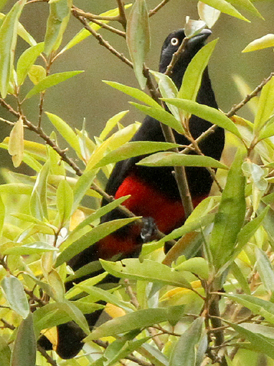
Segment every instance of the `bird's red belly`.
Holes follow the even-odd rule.
[[[185,215],[181,200],[170,199],[161,192],[142,180],[137,178],[136,176],[128,176],[119,187],[115,195],[115,199],[127,195],[132,195],[129,199],[124,202],[124,206],[125,206],[136,215],[146,217],[152,217],[157,225],[158,229],[164,233],[168,233],[175,228],[183,224],[185,220]],[[194,207],[206,197],[193,198],[193,203]]]

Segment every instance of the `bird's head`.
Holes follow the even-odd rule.
[[[181,81],[186,68],[191,60],[198,51],[204,46],[206,39],[210,36],[212,32],[208,29],[204,29],[198,34],[188,39],[182,52],[179,59],[175,65],[171,77],[174,75],[180,76]],[[166,38],[162,47],[160,60],[159,71],[163,73],[165,72],[167,67],[170,63],[172,59],[173,54],[177,51],[185,38],[184,29],[180,29],[169,34],[167,38]],[[174,80],[177,85],[178,80]]]

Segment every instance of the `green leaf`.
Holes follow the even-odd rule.
[[[201,336],[203,322],[205,318],[199,317],[195,319],[191,325],[181,336],[172,352],[170,361],[169,366],[177,366],[182,364],[182,360],[184,366],[195,366],[196,362],[196,352],[195,347],[198,342]]]
[[[182,84],[178,93],[177,98],[186,99],[190,100],[195,101],[201,84],[201,80],[203,75],[203,73],[214,50],[218,39],[217,39],[205,45],[202,49],[200,49],[197,53],[192,59],[185,72],[183,79]]]
[[[19,167],[23,159],[24,151],[24,127],[22,118],[19,118],[17,122],[14,125],[11,131],[10,136],[8,147],[8,151],[11,156],[12,156],[12,160],[14,167]]]
[[[137,329],[141,329],[147,327],[163,322],[168,321],[172,312],[177,314],[177,322],[182,315],[184,308],[183,306],[173,306],[175,307],[163,308],[158,308],[144,309],[131,313],[125,315],[121,317],[115,318],[103,324],[94,330],[85,340],[86,342],[103,337],[108,336],[114,336],[119,334],[124,333]]]
[[[89,326],[86,319],[83,314],[72,302],[66,300],[63,302],[59,302],[58,304],[58,308],[61,310],[65,311],[74,322],[79,325],[80,328],[87,334],[89,334]]]
[[[106,236],[124,226],[138,219],[138,217],[133,217],[135,218],[121,219],[115,220],[101,224],[96,227],[89,232],[78,240],[74,242],[67,248],[63,251],[57,259],[56,263],[56,267],[67,261],[73,257],[101,239]]]
[[[5,17],[0,29],[0,52],[1,56],[0,61],[0,87],[2,98],[5,98],[8,92],[9,84],[12,71],[13,67],[14,56],[17,38],[17,34],[18,20],[21,14],[23,8],[27,0],[21,0],[16,2],[10,11]]]
[[[236,258],[243,248],[244,246],[256,232],[262,224],[269,210],[269,207],[266,207],[258,216],[246,224],[241,230],[238,235],[237,242],[238,242],[232,257],[233,261]]]
[[[229,171],[226,184],[222,196],[218,212],[215,217],[213,230],[211,235],[210,246],[214,262],[215,268],[218,269],[229,260],[232,254],[238,234],[244,222],[246,204],[245,203],[245,179],[241,168],[244,156],[242,151],[238,150],[233,163]]]
[[[140,141],[137,142],[129,142],[115,150],[110,152],[104,157],[100,161],[95,167],[95,168],[107,165],[108,164],[113,163],[130,158],[142,155],[150,154],[157,151],[162,150],[166,150],[174,148],[180,146],[177,144],[162,142]]]
[[[259,132],[258,139],[259,141],[272,136],[274,135],[274,116],[271,116],[268,120],[267,122]]]
[[[157,242],[152,244],[156,248],[162,247],[164,243],[170,240],[173,240],[183,236],[188,233],[194,231],[199,230],[203,227],[208,225],[213,222],[215,215],[213,214],[207,214],[206,216],[202,216],[198,219],[194,221],[185,224],[179,228],[174,230],[169,234],[164,237]],[[146,244],[144,244],[143,246],[144,250],[146,248]]]
[[[34,185],[30,200],[30,210],[32,215],[40,220],[44,220],[43,219],[48,217],[47,208],[47,182],[49,171],[49,164],[45,163],[38,175],[36,179],[35,185]]]
[[[250,295],[251,293],[249,286],[248,281],[246,277],[240,269],[236,262],[234,261],[230,266],[230,270],[235,278],[238,282],[242,289],[246,294]]]
[[[242,52],[249,52],[263,49],[271,47],[274,47],[274,34],[268,34],[255,40],[251,42],[246,46]]]
[[[27,255],[52,251],[58,251],[58,249],[47,243],[43,242],[33,242],[35,243],[26,244],[8,248],[2,253],[5,255],[11,254],[16,255]]]
[[[270,78],[272,79],[265,85],[264,86],[261,92],[258,109],[255,119],[254,124],[254,132],[257,136],[264,125],[274,113],[274,106],[272,102],[274,98],[274,78]]]
[[[39,65],[31,65],[31,66],[28,72],[29,79],[31,80],[34,85],[37,85],[38,83],[46,78],[46,70],[43,66]]]
[[[129,111],[127,109],[126,111],[122,111],[118,113],[112,117],[107,121],[105,126],[99,137],[100,140],[104,140],[107,136],[120,121]]]
[[[88,30],[84,29],[82,29],[82,30],[78,32],[60,52],[61,53],[62,53],[69,49],[73,47],[88,37],[92,35],[91,34]],[[105,17],[115,17],[119,15],[119,10],[120,9],[116,8],[107,11],[100,14],[100,16]],[[102,27],[101,26],[90,21],[89,25],[92,29],[96,31],[100,29]],[[127,4],[126,3],[125,8],[126,9],[132,6],[132,4]],[[109,23],[109,21],[107,20],[100,20],[101,23]]]
[[[229,3],[231,3],[236,6],[244,9],[247,11],[248,11],[255,16],[256,16],[264,20],[263,16],[262,16],[250,0],[228,0]]]
[[[90,188],[94,179],[95,179],[96,175],[96,171],[94,170],[85,170],[81,176],[78,179],[74,189],[74,200],[72,208],[72,212],[74,212],[78,207],[81,201],[85,195],[86,193]]]
[[[4,278],[1,283],[2,288],[5,294],[11,308],[25,319],[29,314],[30,310],[27,298],[22,284],[17,278],[13,276],[9,276]]]
[[[44,47],[44,43],[39,43],[24,51],[19,58],[17,64],[17,82],[19,86],[22,85],[31,67],[34,63],[39,55],[43,52]]]
[[[117,364],[120,360],[125,358],[130,354],[139,348],[146,342],[151,338],[147,337],[136,340],[132,340],[132,339],[136,333],[137,332],[132,332],[132,334],[130,333],[120,339],[117,339],[108,346],[104,353],[104,366],[110,366],[114,364]]]
[[[270,292],[271,294],[274,290],[274,275],[273,268],[268,257],[267,256],[260,248],[256,247],[255,250],[257,262],[257,268],[258,272],[266,290]]]
[[[223,113],[214,108],[204,105],[198,103],[193,101],[174,98],[174,99],[167,98],[169,99],[163,99],[163,100],[177,106],[179,108],[197,116],[221,127],[232,133],[241,139],[241,135],[234,123]]]
[[[154,154],[147,157],[138,162],[137,165],[152,166],[189,166],[208,167],[225,169],[229,169],[227,166],[212,158],[207,156],[182,154],[173,152],[160,152],[155,154]]]
[[[108,204],[101,207],[91,214],[76,227],[71,233],[68,238],[69,242],[74,235],[74,234],[78,232],[82,229],[89,225],[96,220],[100,219],[103,216],[120,205],[130,197],[130,195],[126,196],[124,196],[114,200],[113,202],[109,203]],[[63,242],[61,247],[64,248],[64,243],[66,248],[67,240]]]
[[[254,296],[243,294],[238,294],[234,295],[225,293],[225,296],[252,311],[252,313],[256,315],[257,314],[263,317],[267,321],[272,324],[274,324],[274,305],[272,302],[261,299]]]
[[[110,303],[119,307],[127,312],[131,312],[134,311],[135,307],[129,303],[121,300],[114,295],[109,292],[102,289],[98,287],[92,286],[88,286],[81,283],[74,285],[78,288],[82,290],[86,293],[96,297],[96,302],[98,298],[99,299],[105,301],[106,303]]]
[[[163,98],[176,98],[178,94],[178,90],[175,84],[171,78],[169,76],[159,72],[151,71],[150,72],[155,78],[158,84],[161,94]],[[180,121],[180,114],[177,107],[167,103],[168,108],[178,121]]]
[[[133,5],[127,21],[126,38],[127,44],[129,51],[133,64],[134,71],[137,79],[142,89],[144,89],[146,85],[147,80],[143,74],[143,65],[148,52],[150,48],[150,41],[149,20],[147,6],[145,0],[136,0]]]
[[[239,11],[234,8],[230,3],[224,0],[203,0],[204,3],[216,9],[221,11],[221,12],[240,19],[243,20],[248,21],[248,19],[247,19],[239,13]]]
[[[173,115],[162,108],[158,106],[158,107],[145,106],[134,102],[129,102],[135,107],[140,110],[147,115],[148,115],[167,125],[175,130],[180,133],[184,133],[184,129],[180,121],[177,120]]]
[[[193,273],[197,275],[201,278],[207,280],[209,275],[209,268],[208,263],[204,258],[198,257],[194,257],[196,258],[191,258],[183,262],[177,266],[175,268],[180,271],[188,271]]]
[[[247,324],[237,325],[226,321],[230,326],[231,327],[239,333],[239,334],[250,342],[252,347],[252,350],[265,354],[273,359],[274,359],[274,341],[272,338],[268,338],[258,332],[258,325],[256,324]]]
[[[67,180],[64,179],[59,183],[56,194],[57,201],[56,201],[58,213],[59,213],[60,221],[60,225],[63,226],[70,219],[72,212],[73,200],[74,198],[72,189],[67,181]]]
[[[109,273],[117,277],[122,278],[127,278],[137,280],[149,281],[163,284],[167,284],[173,286],[177,286],[190,289],[191,287],[190,283],[186,280],[183,273],[167,266],[163,264],[150,260],[146,259],[141,263],[138,259],[134,259],[130,258],[115,262],[111,262],[103,260],[100,261],[104,269]]]
[[[5,215],[6,211],[4,202],[3,201],[1,195],[0,198],[0,238],[2,235],[4,225]]]
[[[220,16],[220,11],[200,1],[199,0],[198,7],[198,12],[200,19],[204,21],[210,29],[212,28],[215,23],[216,23]]]
[[[81,156],[81,152],[80,148],[79,141],[76,134],[72,128],[62,119],[56,115],[48,112],[46,112],[46,114],[51,122],[60,134],[67,142],[76,152],[79,156]]]
[[[18,329],[15,341],[12,357],[11,366],[36,366],[36,341],[34,332],[33,321],[33,317],[31,313],[30,313],[27,318],[22,321]]]
[[[3,366],[10,366],[11,352],[11,351],[7,342],[5,338],[1,336],[0,337],[0,357],[2,365]]]
[[[43,79],[28,92],[25,98],[27,99],[41,92],[66,80],[83,72],[84,71],[68,71],[70,72],[55,73],[57,74],[50,75]]]
[[[131,87],[115,82],[107,81],[103,80],[103,82],[112,87],[136,99],[140,101],[149,105],[149,106],[161,109],[161,106],[152,98],[149,95],[142,91],[136,88]]]
[[[67,26],[70,17],[72,2],[71,0],[57,0],[49,2],[50,9],[50,13],[47,22],[47,26],[45,38],[45,52],[47,56],[53,51],[57,50],[62,40],[63,34]]]

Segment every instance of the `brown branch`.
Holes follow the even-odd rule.
[[[98,16],[95,15],[91,13],[87,13],[78,8],[74,6],[72,8],[72,13],[75,17],[75,14],[78,14],[78,16],[82,17],[98,25],[103,28],[104,28],[124,38],[126,37],[125,32],[118,29],[109,25],[110,24],[105,23],[103,19],[98,19]]]
[[[238,104],[233,106],[230,111],[226,113],[226,116],[230,118],[231,117],[236,114],[236,112],[249,102],[250,100],[259,94],[259,93],[262,89],[271,79],[274,75],[274,72],[273,72],[265,79],[249,94]]]
[[[51,357],[49,355],[43,347],[38,344],[37,343],[37,348],[38,350],[50,365],[54,366],[58,366],[57,362]]]
[[[97,32],[91,28],[85,18],[81,16],[76,12],[73,9],[72,11],[73,15],[83,24],[85,29],[86,29],[98,40],[99,44],[103,46],[108,49],[108,50],[122,61],[132,68],[133,68],[133,65],[131,61],[126,58],[123,54],[118,52],[115,48],[110,45],[108,41],[104,40],[104,38]]]
[[[122,25],[125,30],[127,25],[127,20],[125,12],[124,3],[122,0],[117,0],[117,2],[119,10],[119,19],[120,17],[119,21]]]
[[[155,8],[150,10],[149,13],[149,17],[150,17],[154,15],[170,1],[171,0],[164,0],[158,4]]]

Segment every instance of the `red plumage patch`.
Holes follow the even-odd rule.
[[[128,176],[119,187],[115,195],[115,199],[128,195],[132,196],[122,204],[136,215],[146,217],[152,217],[159,230],[167,234],[184,223],[185,219],[185,215],[181,200],[173,200],[167,197],[161,192],[142,180],[135,176]],[[118,254],[121,253],[128,255],[136,251],[138,245],[140,245],[140,236],[141,226],[136,224],[132,225],[127,235],[123,237],[114,233],[106,237],[100,241],[99,250],[99,257],[105,259],[109,259]],[[195,208],[206,196],[193,198],[193,204]]]

